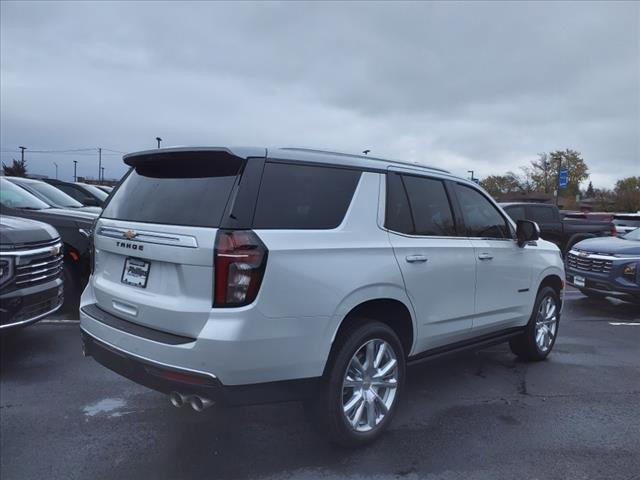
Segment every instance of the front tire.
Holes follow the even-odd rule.
[[[543,288],[538,292],[531,317],[523,333],[509,341],[510,347],[513,353],[523,360],[528,361],[540,361],[545,359],[549,354],[555,344],[557,336],[560,317],[560,303],[558,295],[554,289],[548,286]]]
[[[405,372],[405,353],[399,338],[389,326],[381,322],[361,320],[341,334],[331,355],[323,384],[317,397],[308,406],[318,427],[335,443],[349,447],[361,446],[376,440],[388,426],[397,410],[399,399],[404,390]]]

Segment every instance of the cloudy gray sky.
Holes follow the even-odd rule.
[[[2,2],[0,9],[0,141],[2,162],[10,161],[21,144],[32,150],[60,150],[102,147],[125,152],[153,147],[159,134],[167,145],[293,145],[352,151],[370,148],[375,154],[435,164],[463,175],[472,168],[480,176],[514,170],[541,152],[568,147],[582,151],[596,186],[612,186],[618,177],[640,174],[640,2],[505,3],[212,3]],[[57,161],[60,178],[70,179],[77,159],[79,175],[97,175],[97,153],[88,150],[64,154],[26,152],[31,171],[54,176]],[[105,151],[106,177],[118,176],[125,171],[119,154]]]

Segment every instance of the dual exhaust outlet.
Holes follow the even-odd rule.
[[[174,391],[169,394],[169,399],[172,405],[177,408],[180,408],[186,405],[190,405],[194,411],[201,412],[215,404],[213,400],[196,395],[185,395]]]

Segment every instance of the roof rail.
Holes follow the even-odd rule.
[[[360,154],[354,154],[317,149],[296,147],[281,147],[280,150],[297,151],[309,153],[325,154],[339,156],[362,159],[395,163],[412,166],[416,166],[450,174],[450,171],[442,168],[423,164],[418,162],[413,162],[387,159],[383,158]]]

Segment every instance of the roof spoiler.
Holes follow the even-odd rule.
[[[208,160],[214,157],[218,158],[223,157],[246,159],[250,157],[265,157],[267,152],[265,148],[256,148],[248,147],[238,148],[216,147],[172,147],[166,148],[148,150],[131,153],[123,156],[124,163],[130,166],[135,167],[142,165],[149,162],[159,162],[157,161],[169,162],[173,161],[178,162],[186,157]]]

